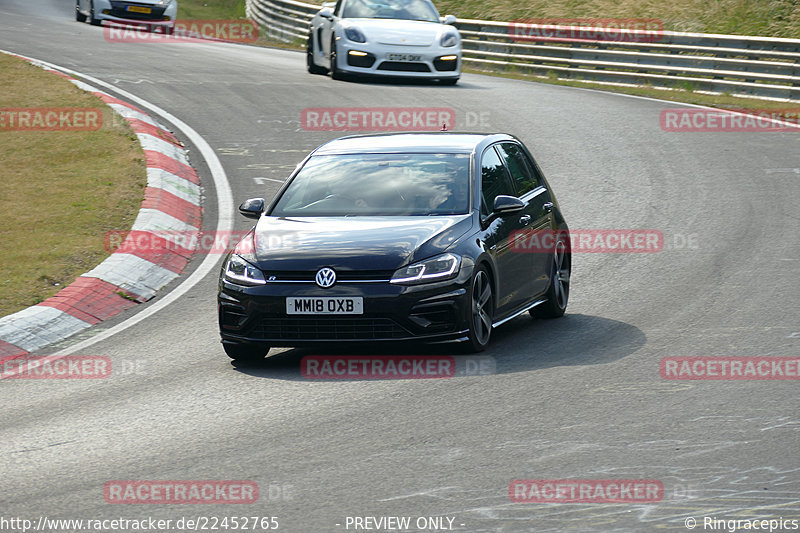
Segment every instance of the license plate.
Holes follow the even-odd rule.
[[[298,297],[287,297],[286,302],[286,313],[290,315],[302,314],[350,315],[363,315],[363,297],[357,297],[344,298],[336,297],[314,297],[310,298]]]
[[[387,59],[391,61],[412,62],[418,62],[422,60],[422,55],[409,54],[393,53],[387,53]]]
[[[152,9],[148,7],[136,6],[129,6],[131,5],[127,6],[127,10],[130,12],[135,12],[139,13],[150,14],[152,11]]]

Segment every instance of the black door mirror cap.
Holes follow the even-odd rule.
[[[495,197],[493,209],[493,214],[504,216],[522,211],[525,207],[525,202],[515,196],[503,195],[499,195]]]
[[[239,207],[240,214],[248,218],[258,219],[264,212],[266,205],[264,198],[253,198],[245,200]]]

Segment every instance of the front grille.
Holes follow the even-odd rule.
[[[337,281],[384,281],[391,279],[395,271],[336,271]],[[306,272],[298,271],[267,271],[265,274],[268,280],[273,282],[288,281],[302,281],[314,284],[317,271]]]
[[[395,71],[418,72],[430,72],[430,69],[427,64],[423,63],[407,62],[385,61],[379,65],[378,70]]]
[[[255,326],[250,335],[255,338],[295,340],[364,340],[397,339],[411,336],[412,335],[393,320],[388,318],[354,318],[302,317],[294,318],[272,317],[264,317]]]

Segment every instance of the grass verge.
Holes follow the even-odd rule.
[[[233,20],[245,18],[245,0],[179,0],[178,5],[178,19],[229,20]]]
[[[146,181],[144,155],[136,137],[125,121],[118,119],[102,101],[64,79],[12,56],[0,53],[0,108],[102,108],[103,114],[102,127],[95,131],[11,131],[7,120],[5,129],[0,129],[0,225],[0,317],[41,302],[108,257],[103,238],[106,231],[130,228],[142,203]]]
[[[565,18],[652,18],[662,20],[665,30],[676,31],[800,38],[800,3],[796,0],[674,0],[667,1],[641,0],[518,0],[436,0],[437,9],[443,14],[453,14],[460,18],[502,21],[513,21],[518,19]]]

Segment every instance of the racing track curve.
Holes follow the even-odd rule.
[[[306,74],[301,53],[216,43],[158,45],[107,43],[100,28],[74,22],[71,1],[5,0],[0,4],[0,48],[58,64],[100,79],[154,103],[199,131],[220,157],[237,202],[251,196],[271,196],[303,155],[338,133],[302,131],[298,120],[304,107],[430,106],[455,108],[459,129],[499,130],[518,135],[538,157],[572,228],[656,228],[665,234],[666,250],[653,254],[576,254],[570,306],[564,320],[534,322],[523,316],[497,330],[488,354],[495,359],[497,374],[440,380],[317,382],[302,379],[298,361],[312,351],[282,351],[257,368],[232,365],[219,347],[215,311],[215,271],[167,308],[83,352],[110,356],[119,371],[104,381],[3,381],[0,385],[0,471],[0,508],[4,517],[124,518],[198,516],[278,516],[283,531],[340,531],[346,516],[451,516],[460,531],[645,531],[656,527],[683,532],[686,516],[796,517],[800,509],[800,469],[795,458],[800,427],[796,381],[695,382],[661,380],[657,362],[667,355],[799,355],[798,292],[800,249],[797,202],[800,197],[798,132],[750,133],[665,133],[658,125],[664,102],[467,74],[458,87],[340,82]],[[248,506],[109,505],[102,496],[106,480],[241,479],[258,481],[262,498]],[[666,495],[659,504],[511,504],[508,483],[517,479],[638,478],[663,480]],[[207,223],[215,221],[215,195],[207,168],[201,163]],[[674,243],[696,233],[696,249],[675,249]],[[269,486],[292,486],[286,497],[270,498]],[[413,353],[449,353],[444,345]],[[485,124],[465,123],[483,114]],[[249,224],[239,217],[236,230]]]

